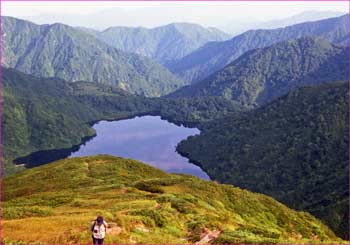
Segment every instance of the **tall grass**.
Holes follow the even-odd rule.
[[[112,227],[106,237],[106,243],[171,243],[184,244],[199,241],[202,228],[222,231],[219,237],[213,242],[222,243],[282,243],[286,242],[301,243],[343,243],[322,223],[307,213],[297,212],[288,208],[269,197],[253,193],[227,185],[222,185],[186,175],[168,174],[147,165],[135,161],[107,156],[94,156],[96,157],[73,158],[60,161],[40,167],[31,169],[21,173],[4,179],[3,190],[3,235],[5,244],[49,244],[86,244],[91,242],[90,223],[98,215],[103,215]]]

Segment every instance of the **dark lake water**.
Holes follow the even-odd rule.
[[[191,174],[204,179],[209,179],[208,175],[199,167],[190,163],[187,158],[183,157],[176,152],[176,146],[181,140],[185,139],[189,136],[199,134],[199,130],[195,128],[187,128],[183,126],[178,126],[160,118],[159,116],[143,116],[117,121],[100,121],[93,126],[97,134],[93,139],[80,146],[78,151],[71,153],[69,157],[87,156],[101,154],[106,154],[138,160],[156,167],[167,172]]]

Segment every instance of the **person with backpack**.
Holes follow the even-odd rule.
[[[92,222],[90,229],[92,232],[93,245],[103,245],[104,238],[107,230],[108,226],[107,222],[105,222],[102,216],[98,216],[96,220]]]

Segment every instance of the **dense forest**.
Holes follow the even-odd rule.
[[[107,112],[113,112],[113,118],[129,116],[133,113],[138,113],[149,110],[146,100],[138,99],[126,92],[117,88],[101,86],[91,83],[69,83],[63,80],[55,78],[49,79],[37,78],[33,76],[24,74],[15,70],[2,68],[3,98],[4,98],[3,111],[3,157],[4,161],[3,168],[3,173],[7,174],[20,169],[19,167],[14,167],[11,161],[16,158],[40,150],[59,148],[67,148],[79,144],[84,137],[96,134],[91,128],[89,122],[104,118],[112,118]]]
[[[323,220],[342,237],[348,237],[348,205],[349,187],[348,183],[349,129],[347,93],[347,84],[339,82],[325,85],[301,88],[297,89],[285,96],[261,108],[240,115],[225,117],[219,120],[214,121],[202,131],[200,136],[194,136],[179,144],[178,151],[198,164],[213,178],[223,183],[228,183],[257,192],[265,193],[296,209],[307,210]]]

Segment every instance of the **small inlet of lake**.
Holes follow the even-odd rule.
[[[130,119],[115,121],[101,121],[92,126],[96,131],[96,137],[89,141],[79,147],[78,151],[72,152],[69,157],[74,157],[87,156],[101,154],[105,154],[138,160],[168,172],[175,173],[181,173],[190,174],[205,179],[209,179],[208,175],[199,167],[189,162],[187,158],[183,157],[176,152],[176,146],[180,141],[185,139],[189,136],[199,134],[199,130],[195,128],[188,128],[183,126],[179,126],[162,119],[158,116],[143,116]]]

